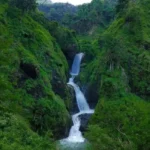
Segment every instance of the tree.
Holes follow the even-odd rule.
[[[118,0],[118,3],[116,7],[116,12],[118,13],[124,11],[127,7],[129,3],[130,0]]]
[[[36,0],[10,0],[10,5],[13,6],[14,6],[20,9],[24,12],[33,11],[36,9]]]

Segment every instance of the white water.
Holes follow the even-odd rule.
[[[84,55],[84,53],[78,53],[80,54],[76,54],[72,65],[72,69],[70,73],[72,76],[77,76],[79,74],[80,70],[80,65],[82,58]]]
[[[79,116],[83,114],[89,114],[94,113],[94,110],[90,109],[90,108],[86,100],[86,99],[80,89],[79,86],[74,83],[74,79],[79,73],[80,69],[80,65],[82,58],[85,55],[82,53],[78,53],[80,54],[76,54],[72,67],[71,73],[69,73],[73,76],[69,79],[69,82],[67,84],[72,86],[74,88],[76,97],[77,105],[79,109],[79,112],[73,115],[72,116],[73,125],[70,130],[69,136],[65,139],[61,140],[61,143],[65,143],[69,142],[74,143],[81,143],[85,141],[85,139],[82,135],[82,134],[79,129],[80,129],[81,122]]]
[[[86,111],[90,110],[89,106],[85,98],[78,85],[75,84],[73,80],[74,78],[75,77],[71,77],[69,80],[69,82],[67,84],[72,86],[74,88],[76,97],[77,104],[80,112],[82,111]]]

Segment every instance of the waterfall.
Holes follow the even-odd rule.
[[[85,98],[78,85],[77,85],[73,82],[73,78],[74,77],[70,78],[68,83],[67,84],[72,86],[74,88],[76,97],[77,104],[80,112],[82,111],[86,111],[90,110],[88,103],[87,103]]]
[[[72,69],[70,73],[72,76],[77,76],[79,73],[80,69],[80,65],[82,58],[84,55],[84,53],[78,53],[80,54],[76,54],[72,65]]]
[[[85,55],[82,53],[78,53],[80,54],[76,54],[76,55],[73,62],[72,67],[72,69],[70,73],[72,77],[70,78],[68,83],[67,84],[72,86],[74,89],[76,97],[77,105],[79,109],[79,112],[73,115],[72,116],[73,125],[70,130],[69,135],[66,139],[61,140],[61,143],[68,143],[66,142],[75,143],[81,143],[85,141],[84,136],[83,138],[82,134],[79,129],[80,129],[81,122],[79,116],[83,114],[89,114],[94,113],[94,110],[90,109],[90,108],[87,102],[85,97],[79,87],[79,86],[74,83],[74,78],[79,74],[80,70],[80,65],[82,58]]]

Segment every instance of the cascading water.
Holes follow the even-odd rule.
[[[76,97],[77,104],[80,112],[82,111],[86,111],[90,110],[88,103],[87,103],[85,98],[83,94],[78,86],[79,85],[77,85],[73,82],[73,78],[74,77],[70,78],[69,82],[67,84],[72,86],[74,88]]]
[[[69,136],[67,138],[60,141],[61,144],[66,144],[70,145],[72,142],[72,144],[75,143],[81,143],[85,141],[84,136],[83,138],[82,134],[79,129],[80,129],[81,122],[79,116],[83,114],[89,114],[94,113],[94,110],[90,109],[90,108],[86,100],[86,99],[80,89],[79,86],[74,83],[74,79],[79,73],[80,69],[80,65],[82,58],[85,55],[82,53],[78,53],[80,54],[76,54],[72,67],[72,69],[70,73],[72,77],[70,78],[68,83],[67,84],[72,86],[74,89],[76,97],[77,105],[79,109],[79,112],[73,115],[72,116],[73,125],[70,130]]]
[[[82,58],[84,55],[84,53],[78,53],[80,54],[76,54],[73,62],[72,67],[70,74],[73,76],[77,76],[79,74],[80,70],[80,65]]]

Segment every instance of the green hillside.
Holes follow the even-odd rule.
[[[70,99],[71,97],[69,90],[66,84],[67,80],[66,76],[68,76],[68,64],[61,48],[56,39],[52,37],[48,30],[51,28],[51,24],[47,23],[43,17],[37,12],[32,11],[24,12],[20,9],[5,2],[1,2],[0,7],[0,111],[1,115],[0,120],[0,126],[2,130],[0,130],[0,149],[8,150],[13,149],[23,150],[34,149],[54,149],[54,142],[50,139],[58,139],[62,137],[66,134],[71,121],[70,120],[70,116],[68,110],[70,109],[71,103]],[[69,39],[73,41],[73,34],[68,30],[62,28],[61,32],[62,36],[62,42],[65,41],[64,37],[69,34]],[[63,43],[65,47],[67,47],[67,43]],[[39,16],[39,18],[34,19],[35,16]],[[45,27],[40,24],[45,23]],[[55,33],[53,29],[53,34]]]
[[[97,85],[93,95],[97,95],[98,104],[97,104],[95,113],[91,119],[88,132],[85,133],[87,137],[93,144],[94,149],[110,149],[123,149],[127,150],[132,149],[137,149],[148,150],[150,147],[150,138],[149,134],[150,132],[149,125],[150,103],[149,105],[150,95],[150,46],[150,24],[148,18],[150,18],[149,10],[150,6],[147,0],[143,1],[128,1],[128,3],[125,3],[125,7],[119,11],[117,17],[103,34],[97,39],[93,43],[93,45],[96,55],[90,63],[85,67],[84,72],[81,77],[85,84],[90,82],[89,86]]]
[[[150,0],[93,0],[91,3],[78,6],[77,10],[72,5],[68,4],[70,11],[76,10],[72,15],[63,4],[61,11],[57,12],[58,17],[49,20],[47,16],[52,15],[48,12],[43,13],[39,11],[35,0],[0,0],[0,149],[5,150],[60,150],[61,146],[57,145],[58,140],[62,139],[68,136],[72,123],[71,119],[72,109],[76,109],[74,105],[75,96],[73,90],[67,86],[70,68],[74,57],[77,52],[81,52],[85,53],[81,66],[80,76],[76,77],[75,81],[81,88],[90,106],[95,108],[95,112],[90,118],[86,128],[82,129],[83,135],[87,140],[87,150],[150,150],[150,48]],[[48,8],[55,5],[49,4]],[[81,143],[81,147],[86,146]]]

